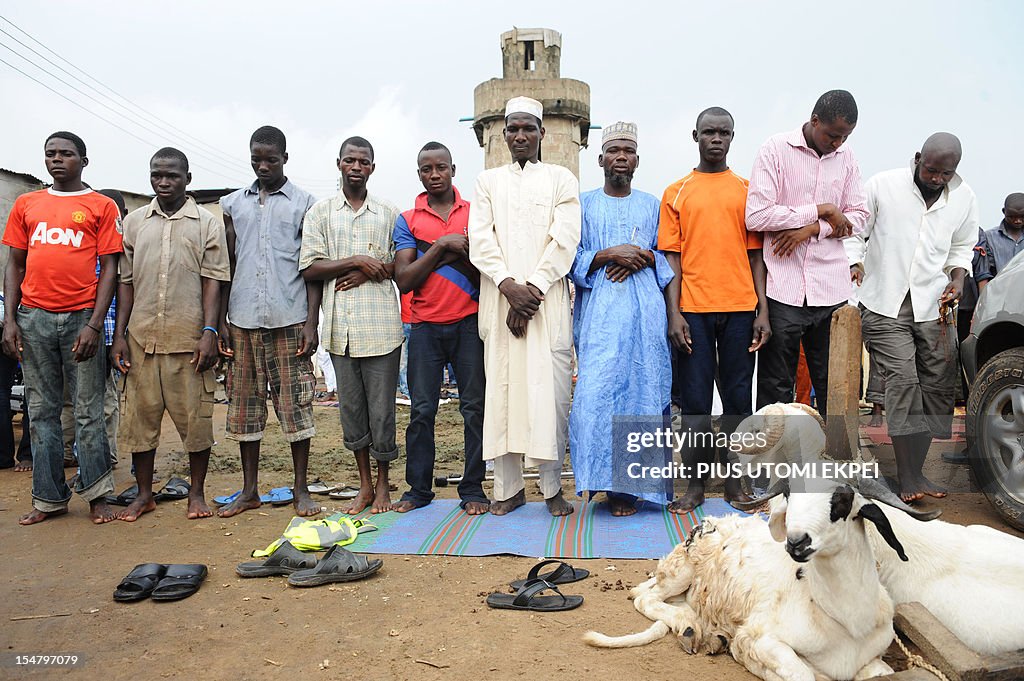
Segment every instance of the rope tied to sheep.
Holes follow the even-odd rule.
[[[931,673],[937,677],[942,681],[949,681],[948,677],[943,674],[939,669],[927,662],[924,658],[919,655],[911,653],[900,637],[896,634],[895,639],[901,650],[907,658],[909,667],[919,667]]]

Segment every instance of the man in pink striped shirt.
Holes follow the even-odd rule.
[[[869,216],[857,161],[851,151],[843,145],[856,126],[858,111],[854,97],[847,91],[835,90],[824,93],[816,102],[810,118],[800,129],[771,137],[760,147],[751,175],[746,206],[746,229],[765,233],[763,255],[767,270],[767,294],[772,335],[759,354],[757,408],[776,402],[791,402],[802,340],[820,414],[826,413],[831,314],[848,300],[851,290],[848,260],[841,240],[861,231]]]

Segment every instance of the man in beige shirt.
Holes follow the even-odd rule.
[[[115,338],[111,350],[113,364],[127,375],[119,440],[132,455],[138,489],[137,497],[118,517],[129,522],[156,508],[152,486],[154,462],[164,410],[169,413],[189,454],[191,485],[187,517],[192,519],[212,516],[203,493],[213,435],[212,420],[216,382],[212,369],[217,360],[217,328],[221,282],[231,278],[223,223],[184,193],[191,179],[185,154],[171,147],[157,151],[150,163],[150,181],[156,196],[148,206],[133,211],[124,219],[125,252],[121,258]]]

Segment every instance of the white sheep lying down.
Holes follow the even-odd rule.
[[[872,549],[866,537],[864,520],[879,524],[898,552],[903,552],[880,508],[846,486],[833,485],[832,492],[798,494],[773,500],[771,517],[767,524],[757,517],[705,518],[684,544],[660,561],[654,577],[633,589],[635,609],[656,622],[643,633],[613,638],[589,631],[583,639],[598,647],[625,647],[645,644],[673,630],[686,652],[694,653],[701,648],[713,653],[728,645],[731,655],[751,672],[765,680],[810,681],[825,679],[865,679],[893,671],[880,658],[893,639],[893,602],[878,580]]]
[[[1024,539],[981,525],[963,526],[940,521],[921,524],[899,509],[907,508],[895,494],[878,481],[862,480],[859,484],[862,493],[870,487],[869,495],[887,505],[881,507],[910,560],[904,561],[886,546],[886,541],[873,526],[868,529],[868,539],[874,551],[880,580],[896,604],[919,602],[969,647],[982,654],[995,654],[1024,648]],[[763,433],[765,446],[740,452],[742,461],[798,462],[817,460],[825,448],[824,426],[816,412],[801,404],[772,404],[761,409],[738,425],[737,432]]]
[[[878,576],[895,603],[920,602],[945,626],[970,648],[982,654],[995,654],[1024,649],[1024,540],[985,526],[978,525],[964,526],[939,521],[919,523],[896,509],[883,508],[893,530],[901,538],[909,562],[898,561],[882,544],[883,540],[878,533],[869,530],[868,537],[878,561]]]

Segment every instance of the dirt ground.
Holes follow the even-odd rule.
[[[686,656],[670,636],[643,649],[599,650],[584,646],[579,636],[589,628],[615,634],[641,630],[650,623],[634,611],[625,590],[645,579],[656,560],[574,560],[593,576],[564,590],[586,597],[585,605],[574,611],[547,615],[488,610],[483,598],[528,571],[534,559],[513,557],[471,558],[384,556],[385,567],[376,577],[350,585],[302,590],[288,587],[283,578],[243,580],[235,576],[233,566],[276,538],[291,517],[290,506],[250,511],[231,519],[185,520],[185,502],[166,503],[137,522],[91,526],[86,517],[87,505],[75,498],[69,515],[24,529],[16,518],[30,507],[30,474],[0,471],[0,533],[7,574],[0,582],[3,642],[0,678],[53,678],[57,670],[13,667],[14,654],[78,654],[84,661],[68,677],[116,680],[137,677],[224,679],[300,678],[313,679],[449,679],[578,678],[719,679],[726,681],[754,678],[728,656]],[[205,563],[211,574],[197,595],[181,602],[120,604],[111,601],[113,588],[132,567],[141,562]],[[336,408],[318,407],[309,479],[356,483],[351,456],[343,450]],[[234,491],[241,485],[237,448],[223,437],[224,406],[217,407],[218,440],[207,485],[207,498]],[[966,524],[983,523],[1006,530],[981,494],[963,493],[938,501],[945,520]],[[438,471],[457,472],[461,467],[461,421],[454,401],[439,413]],[[273,424],[264,443],[261,489],[290,484],[290,455]],[[165,438],[157,459],[158,479],[187,473],[177,436],[165,421]],[[926,472],[936,481],[966,490],[966,469],[942,464],[939,454],[951,445],[936,443]],[[118,491],[131,484],[126,456],[115,470]],[[884,468],[891,463],[891,447],[874,448]],[[401,444],[409,408],[399,407],[399,440]],[[530,501],[541,500],[534,484],[528,487]],[[400,459],[394,481],[403,488]],[[454,489],[439,489],[440,497],[454,496]]]

